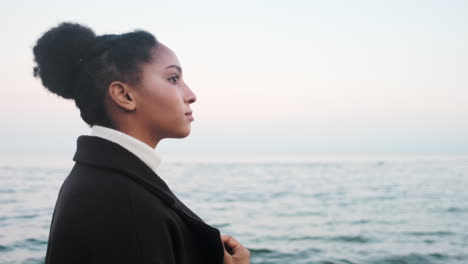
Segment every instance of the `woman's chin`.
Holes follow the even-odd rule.
[[[187,128],[187,129],[179,131],[173,135],[173,138],[184,138],[188,136],[189,136],[189,135],[191,131],[190,127]]]

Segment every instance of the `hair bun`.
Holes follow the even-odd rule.
[[[49,30],[40,37],[33,49],[34,56],[34,60],[37,64],[34,68],[33,72],[35,77],[40,77],[43,85],[52,92],[64,98],[69,99],[74,98],[74,81],[75,77],[78,73],[79,67],[79,60],[88,47],[92,44],[96,37],[94,30],[76,23],[65,22]]]

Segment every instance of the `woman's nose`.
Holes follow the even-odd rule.
[[[196,100],[197,99],[196,96],[190,88],[186,85],[186,91],[187,89],[186,96],[186,102],[188,102],[190,104],[194,103]]]

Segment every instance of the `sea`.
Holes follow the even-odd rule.
[[[232,236],[250,250],[252,263],[389,264],[468,263],[468,156],[440,155],[244,155],[206,154],[168,155],[164,156],[158,174],[181,200],[209,224],[217,228],[224,234]],[[51,218],[59,189],[74,163],[71,155],[4,155],[0,157],[0,263],[44,263]]]

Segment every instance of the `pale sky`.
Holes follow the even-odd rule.
[[[2,37],[1,63],[2,102],[0,106],[0,153],[39,153],[74,153],[77,135],[89,133],[89,129],[81,119],[73,101],[68,101],[49,93],[32,74],[33,61],[31,49],[39,36],[45,31],[63,21],[77,22],[90,26],[97,34],[121,33],[140,28],[151,32],[163,43],[175,51],[184,69],[185,80],[197,95],[198,100],[193,106],[195,120],[189,138],[162,141],[158,147],[161,152],[284,153],[414,153],[441,154],[445,153],[468,154],[468,1],[376,1],[120,1],[83,1],[9,1],[3,4],[0,20]]]

